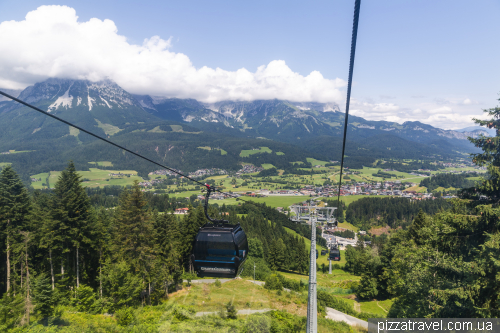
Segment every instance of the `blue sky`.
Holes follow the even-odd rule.
[[[74,56],[78,51],[65,51],[64,47],[49,45],[50,50],[58,49],[59,54],[51,54],[44,63],[21,63],[11,60],[22,58],[18,52],[34,43],[29,38],[36,38],[37,24],[50,24],[33,22],[14,42],[0,39],[0,49],[8,48],[9,59],[0,59],[5,65],[0,65],[0,87],[18,88],[52,75],[75,77],[86,76],[91,79],[106,75],[133,92],[195,98],[209,102],[225,99],[284,98],[298,98],[338,103],[344,109],[354,1],[178,1],[17,1],[3,0],[0,4],[0,29],[15,35],[19,28],[13,32],[6,28],[5,21],[24,21],[27,13],[43,5],[65,5],[75,10],[78,23],[90,22],[92,18],[112,20],[117,31],[109,43],[103,36],[102,45],[116,45],[113,49],[121,49],[116,36],[124,36],[129,50],[135,46],[144,46],[144,40],[158,35],[159,40],[147,47],[158,55],[128,60],[112,70],[102,69],[110,64],[105,61],[94,69],[86,62],[92,55],[100,53],[103,58],[108,53],[101,50],[90,52],[86,59]],[[471,125],[469,118],[482,115],[481,109],[496,106],[500,89],[498,57],[500,48],[497,23],[500,12],[500,1],[362,0],[354,78],[352,113],[368,119],[398,121],[418,120],[442,128],[458,128]],[[157,72],[152,64],[156,62],[162,67],[167,58],[173,59],[164,75],[172,78],[172,83],[150,73]],[[72,59],[71,69],[59,70],[48,64],[55,59]],[[135,63],[146,72],[122,69]],[[64,15],[55,13],[46,15],[53,21]],[[280,82],[270,81],[270,77],[283,76]],[[81,31],[70,37],[75,41],[82,36]],[[307,77],[314,71],[319,72],[322,77]],[[80,46],[68,42],[68,50]],[[39,50],[45,47],[35,41],[35,45]],[[5,70],[6,66],[23,70]],[[89,42],[88,51],[96,45]],[[243,67],[248,72],[238,73]],[[102,37],[94,34],[95,40]]]

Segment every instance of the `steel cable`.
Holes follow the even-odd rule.
[[[348,120],[350,101],[352,81],[353,72],[355,55],[359,19],[360,5],[361,0],[356,0],[354,14],[352,35],[350,56],[349,71],[346,106],[344,126],[344,130],[341,161],[338,193],[337,212],[337,225],[338,223],[339,212],[340,202],[340,196],[342,181],[342,177],[344,160],[346,140]]]

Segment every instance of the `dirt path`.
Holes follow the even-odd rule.
[[[380,305],[378,301],[377,302],[376,304],[385,312],[388,313],[388,311]]]
[[[249,315],[255,313],[262,313],[270,311],[272,311],[272,309],[260,309],[256,310],[245,309],[241,310],[238,310],[237,313],[239,315]],[[217,313],[219,312],[198,312],[195,315],[196,317],[200,317],[206,315],[218,314]]]
[[[326,319],[330,319],[336,321],[343,321],[352,326],[357,326],[361,327],[365,329],[368,329],[368,322],[351,316],[343,313],[337,310],[327,307],[326,308]]]
[[[361,312],[360,303],[356,301],[355,300],[354,306],[354,310],[358,312]]]

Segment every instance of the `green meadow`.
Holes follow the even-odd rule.
[[[106,161],[99,161],[95,162],[87,162],[90,164],[100,166],[109,167],[113,166],[112,162]]]
[[[281,207],[285,208],[289,206],[309,199],[309,196],[273,196],[260,198],[254,197],[248,197],[246,196],[241,198],[246,201],[251,201],[261,203],[266,203],[267,206],[274,207]],[[222,204],[231,205],[237,205],[238,203],[237,198],[230,198],[232,199],[215,200],[211,203],[216,203],[221,206]]]
[[[249,150],[242,150],[240,153],[240,157],[247,157],[253,154],[263,153],[264,152],[268,153],[272,153],[272,150],[267,147],[260,147],[259,149]]]
[[[143,181],[141,177],[137,176],[137,172],[132,170],[102,170],[95,168],[90,168],[89,171],[78,171],[78,173],[81,177],[83,181],[82,184],[85,187],[100,187],[112,185],[124,186],[133,185],[134,180]],[[32,182],[33,189],[40,189],[47,188],[46,179],[49,176],[49,182],[51,188],[53,188],[61,173],[61,171],[52,171],[49,173],[44,173],[33,175],[30,178],[41,178],[42,180],[38,182]],[[111,176],[111,174],[117,174],[119,173],[123,174],[120,176]]]

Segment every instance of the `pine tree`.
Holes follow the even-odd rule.
[[[200,204],[195,210],[192,206],[189,206],[189,213],[184,219],[182,223],[182,228],[181,232],[183,241],[181,245],[181,253],[185,267],[190,271],[188,272],[193,272],[193,264],[191,261],[191,255],[195,238],[199,230],[206,222],[206,220],[203,208]]]
[[[417,215],[412,224],[409,230],[410,236],[414,239],[417,244],[421,244],[422,233],[422,229],[429,226],[430,224],[429,218],[426,215],[423,211],[424,210],[420,210]]]
[[[145,284],[148,278],[155,255],[153,245],[153,220],[151,214],[146,208],[146,202],[137,181],[136,180],[130,190],[125,190],[122,194],[115,221],[115,246],[114,251],[116,259],[126,261],[131,267],[133,273],[141,276]]]
[[[33,287],[34,290],[35,312],[39,314],[43,318],[51,317],[54,313],[55,306],[55,302],[53,292],[50,283],[49,279],[46,275],[42,273],[35,279]]]
[[[278,267],[278,249],[277,244],[275,240],[272,240],[271,244],[269,248],[269,254],[268,252],[267,262],[269,266],[269,267],[272,271],[276,271]]]
[[[301,239],[298,245],[298,249],[297,254],[298,252],[297,268],[299,272],[300,273],[307,272],[308,270],[309,258],[305,243],[303,239]]]
[[[52,289],[53,291],[55,288],[54,257],[55,253],[60,250],[61,238],[60,230],[57,229],[58,224],[52,218],[50,197],[47,195],[35,192],[33,210],[37,212],[34,216],[34,223],[36,224],[38,248],[48,251],[45,254],[48,258],[50,270]]]
[[[278,240],[276,243],[276,264],[279,269],[284,269],[285,267],[285,256],[287,251],[286,250],[286,245],[284,244],[282,239],[278,239]]]
[[[473,119],[477,124],[496,130],[496,137],[487,137],[481,136],[478,138],[469,138],[469,140],[477,147],[481,148],[484,152],[476,154],[472,154],[474,163],[479,166],[487,165],[488,176],[481,185],[476,188],[463,192],[462,195],[466,197],[477,196],[477,194],[482,194],[488,197],[491,202],[496,203],[500,203],[500,107],[499,106],[492,108],[483,110],[486,114],[492,118],[487,120]]]
[[[55,223],[54,230],[58,230],[60,237],[62,253],[61,262],[61,275],[64,276],[64,254],[74,254],[74,267],[76,278],[76,286],[79,287],[80,273],[79,275],[80,254],[82,247],[87,251],[86,247],[90,242],[90,234],[93,216],[92,209],[89,198],[81,184],[81,178],[76,171],[74,164],[70,162],[65,170],[63,170],[55,186],[53,198],[53,219]]]
[[[9,292],[12,285],[12,259],[21,259],[17,256],[21,253],[12,253],[16,249],[22,250],[20,232],[28,228],[28,220],[30,212],[30,202],[28,194],[19,177],[11,166],[7,166],[0,172],[0,220],[5,240],[7,277],[6,275],[6,291]]]
[[[180,278],[181,268],[180,238],[179,226],[174,216],[170,214],[163,214],[156,217],[156,221],[154,226],[155,230],[155,243],[157,247],[157,252],[158,256],[155,267],[156,275],[160,280],[164,287],[164,296],[168,296],[168,287],[171,280],[175,282]]]
[[[93,245],[98,254],[99,270],[99,297],[102,298],[103,294],[103,281],[102,274],[103,266],[105,259],[110,251],[111,237],[111,219],[109,215],[103,207],[97,213],[94,226],[92,232],[92,236],[94,240]]]

